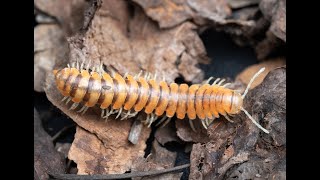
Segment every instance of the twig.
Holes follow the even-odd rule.
[[[69,129],[75,126],[75,124],[70,124],[72,125],[66,126],[63,128],[58,132],[51,138],[53,142],[57,140],[57,138],[59,138],[61,134],[68,130]]]
[[[190,164],[186,164],[184,165],[178,166],[171,168],[161,170],[142,172],[136,172],[121,174],[117,174],[97,175],[85,175],[65,174],[50,174],[54,179],[58,179],[75,180],[75,179],[82,180],[88,179],[93,180],[100,180],[104,179],[105,180],[118,179],[122,179],[138,177],[151,176],[163,174],[167,173],[181,170],[190,166]]]

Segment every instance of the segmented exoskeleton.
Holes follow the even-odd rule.
[[[233,122],[228,115],[234,115],[243,111],[252,121],[256,125],[265,132],[270,133],[258,124],[248,112],[242,107],[244,98],[246,95],[252,82],[265,69],[263,68],[253,76],[244,93],[241,95],[238,91],[226,88],[230,83],[222,84],[225,80],[219,78],[209,85],[211,78],[205,84],[196,84],[189,86],[186,84],[166,83],[165,80],[157,81],[155,76],[153,77],[148,73],[143,77],[139,74],[134,76],[127,74],[123,76],[113,70],[108,73],[103,70],[101,65],[97,68],[89,69],[89,63],[85,69],[83,63],[79,65],[78,61],[77,63],[59,70],[54,70],[54,73],[57,87],[64,97],[63,101],[67,99],[67,103],[71,100],[74,102],[70,109],[76,109],[80,103],[84,103],[83,107],[78,111],[84,113],[90,107],[97,105],[102,109],[101,117],[107,118],[112,114],[117,114],[116,118],[121,117],[121,120],[135,116],[138,112],[143,111],[148,115],[146,122],[149,126],[159,117],[164,116],[158,123],[164,125],[168,123],[175,114],[178,119],[185,119],[186,115],[193,130],[195,130],[192,120],[199,118],[203,125],[206,129],[212,121],[220,115],[224,116],[228,121]]]

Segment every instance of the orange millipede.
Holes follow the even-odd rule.
[[[164,80],[158,81],[148,73],[143,77],[141,77],[141,72],[135,76],[127,74],[123,76],[114,71],[106,72],[102,69],[102,63],[95,72],[95,66],[90,71],[89,64],[83,69],[84,63],[79,66],[79,62],[65,68],[53,71],[57,87],[60,92],[64,97],[62,101],[67,99],[67,103],[71,100],[74,102],[70,109],[76,109],[80,103],[84,103],[83,107],[78,111],[84,113],[90,107],[97,105],[102,109],[101,116],[107,120],[110,115],[117,113],[116,119],[121,116],[121,120],[135,116],[138,112],[143,111],[148,115],[145,123],[149,125],[156,121],[158,117],[164,115],[157,125],[161,124],[166,125],[174,115],[179,119],[184,119],[187,115],[191,128],[195,131],[192,120],[199,118],[206,130],[213,120],[221,115],[225,117],[228,121],[233,122],[228,116],[238,114],[241,110],[251,119],[254,124],[267,133],[270,133],[256,122],[253,118],[242,106],[244,98],[248,91],[251,84],[256,77],[265,70],[263,68],[252,77],[245,91],[242,95],[236,90],[226,88],[230,83],[223,84],[224,79],[217,78],[212,84],[208,84],[212,78],[210,78],[203,84],[196,84],[192,85],[172,83],[168,85]]]

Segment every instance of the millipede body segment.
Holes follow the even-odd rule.
[[[149,115],[147,121],[151,125],[158,117],[163,115],[170,120],[175,114],[178,119],[183,119],[187,116],[188,120],[200,119],[206,128],[214,119],[219,117],[219,114],[224,116],[231,121],[227,115],[238,114],[242,109],[243,98],[239,92],[227,88],[221,85],[223,81],[216,81],[211,85],[207,83],[203,84],[197,84],[189,86],[186,84],[179,84],[173,83],[169,84],[164,81],[159,81],[149,76],[144,77],[128,75],[123,76],[115,72],[107,73],[101,68],[96,71],[92,71],[88,69],[76,68],[73,66],[54,71],[56,84],[58,89],[68,102],[71,100],[74,102],[70,109],[75,109],[81,103],[85,104],[78,112],[84,112],[90,107],[97,105],[102,109],[102,117],[107,118],[112,114],[118,113],[117,118],[121,115],[123,119],[134,116],[139,112],[142,111]],[[161,122],[165,119],[164,117]]]

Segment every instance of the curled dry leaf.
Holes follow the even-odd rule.
[[[262,12],[267,19],[271,22],[270,31],[276,36],[286,42],[286,0],[262,0],[259,6]]]
[[[51,71],[55,63],[61,59],[65,59],[67,51],[67,43],[65,39],[64,34],[60,27],[55,24],[46,24],[42,25],[39,25],[34,28],[34,90],[38,92],[43,92],[43,90],[46,74],[47,72],[51,73]]]
[[[175,162],[177,155],[177,153],[168,151],[166,148],[162,147],[161,146],[156,140],[154,140],[152,145],[152,149],[151,153],[147,158],[143,158],[137,159],[135,163],[134,164],[132,171],[135,172],[158,170],[170,168],[174,167]],[[167,173],[169,174],[165,174],[152,177],[136,178],[132,178],[135,180],[146,179],[151,180],[155,180],[176,179],[180,179],[182,175],[182,173]]]
[[[221,128],[209,128],[210,142],[203,144],[194,144],[191,154],[191,166],[189,179],[220,179],[237,178],[242,179],[269,178],[278,177],[285,180],[286,164],[285,166],[286,150],[286,72],[285,68],[278,68],[269,72],[261,84],[249,92],[244,101],[244,108],[258,121],[264,119],[259,123],[271,132],[266,134],[256,127],[249,118],[242,113],[234,118],[235,123],[232,128],[228,127],[231,123],[227,122],[222,124]]]
[[[103,1],[101,8],[96,13],[92,20],[91,25],[86,33],[80,36],[79,35],[71,37],[69,43],[75,49],[71,49],[71,55],[81,51],[82,59],[89,59],[96,65],[102,61],[106,66],[113,67],[122,74],[128,73],[133,75],[138,74],[140,70],[159,75],[158,76],[160,80],[164,76],[168,82],[172,82],[181,75],[186,81],[193,82],[200,82],[203,78],[203,72],[197,67],[197,63],[207,61],[206,52],[203,44],[196,31],[197,27],[191,23],[187,22],[170,29],[160,29],[157,24],[148,18],[138,6],[133,5],[133,16],[129,15],[129,4],[125,1]],[[76,61],[72,57],[70,61]]]
[[[255,73],[259,71],[260,69],[264,67],[266,68],[263,73],[260,74],[251,85],[250,90],[255,88],[257,86],[263,82],[263,80],[269,72],[279,67],[286,65],[286,59],[284,58],[274,58],[276,59],[271,59],[267,60],[255,65],[250,66],[245,69],[240,73],[237,75],[236,80],[238,80],[247,85]]]
[[[50,136],[44,131],[39,115],[36,109],[34,107],[34,179],[47,179],[49,178],[48,173],[54,174],[55,173],[65,173],[65,165],[63,156],[60,155],[55,149],[52,141]]]

